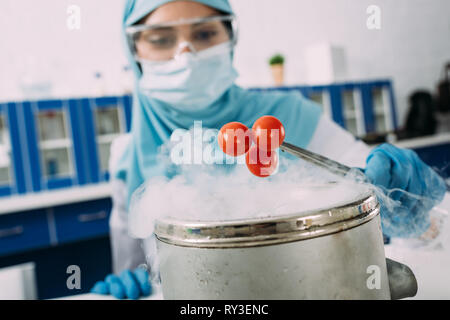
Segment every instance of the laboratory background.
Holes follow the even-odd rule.
[[[108,170],[111,142],[131,129],[133,74],[125,55],[121,32],[123,0],[1,0],[0,5],[0,31],[2,42],[0,53],[0,299],[45,299],[86,296],[95,282],[112,272],[109,221],[112,204]],[[286,91],[295,90],[320,104],[325,114],[360,139],[373,146],[385,142],[415,150],[423,161],[432,167],[448,182],[450,170],[450,2],[446,0],[314,0],[230,0],[239,22],[239,34],[234,56],[234,65],[239,74],[237,85],[257,91],[274,90]],[[450,227],[441,229],[437,242],[422,248],[414,248],[400,241],[394,248],[395,238],[385,242],[385,251],[412,268],[421,286],[418,299],[450,299],[450,236]],[[76,270],[81,272],[80,284],[74,287],[68,279]],[[450,203],[441,203],[440,209],[446,217]]]

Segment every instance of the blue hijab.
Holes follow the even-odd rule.
[[[178,128],[188,129],[193,126],[194,120],[201,120],[203,127],[220,129],[224,124],[233,121],[239,121],[250,128],[258,117],[265,115],[271,115],[279,118],[285,127],[287,141],[305,148],[311,139],[317,125],[321,112],[320,107],[312,101],[305,99],[299,92],[258,92],[245,90],[237,86],[233,85],[215,102],[208,108],[200,111],[186,113],[178,112],[165,103],[150,98],[141,92],[137,84],[142,74],[129,49],[126,45],[126,53],[136,77],[136,83],[133,95],[132,123],[131,130],[132,138],[119,162],[115,176],[126,182],[129,204],[133,192],[148,179],[155,176],[167,175],[165,165],[159,162],[157,156],[159,147],[169,139],[173,131]],[[127,0],[125,7],[123,19],[123,33],[125,28],[135,23],[160,6],[173,0]],[[233,13],[227,0],[192,0],[227,13]],[[125,41],[125,32],[122,37]]]

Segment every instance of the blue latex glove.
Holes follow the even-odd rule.
[[[388,236],[399,237],[417,237],[424,233],[430,225],[429,211],[442,200],[446,191],[445,181],[430,167],[420,160],[417,154],[413,150],[400,149],[389,144],[383,144],[372,150],[367,159],[365,174],[371,183],[381,188],[383,193],[389,197],[378,197],[381,205],[381,216],[383,233]]]
[[[111,274],[106,277],[104,281],[98,281],[91,290],[91,293],[101,294],[106,295],[110,294],[119,299],[136,299],[142,296],[147,296],[151,294],[151,285],[149,281],[149,275],[147,271],[141,268],[138,268],[133,271],[125,270],[118,276]]]

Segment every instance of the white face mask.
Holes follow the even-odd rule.
[[[152,62],[140,59],[141,66],[143,75],[139,81],[139,88],[150,97],[167,103],[176,109],[187,112],[192,111],[199,111],[207,108],[227,91],[231,87],[238,75],[232,64],[231,49],[232,47],[230,43],[224,43],[196,53],[186,52],[169,61],[159,62]]]

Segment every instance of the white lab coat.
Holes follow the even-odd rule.
[[[129,134],[118,137],[112,144],[109,168],[111,173],[112,197],[113,202],[112,211],[110,219],[110,230],[114,273],[118,273],[123,270],[137,267],[137,266],[146,262],[145,256],[150,254],[154,256],[156,249],[154,241],[143,241],[131,238],[128,234],[127,215],[126,206],[127,196],[125,184],[120,180],[114,178],[116,170],[117,163],[124,151],[131,138]],[[325,156],[340,162],[351,167],[365,167],[365,161],[370,151],[370,147],[361,141],[357,141],[350,133],[343,129],[325,115],[322,115],[319,122],[312,139],[307,149],[311,151]]]

